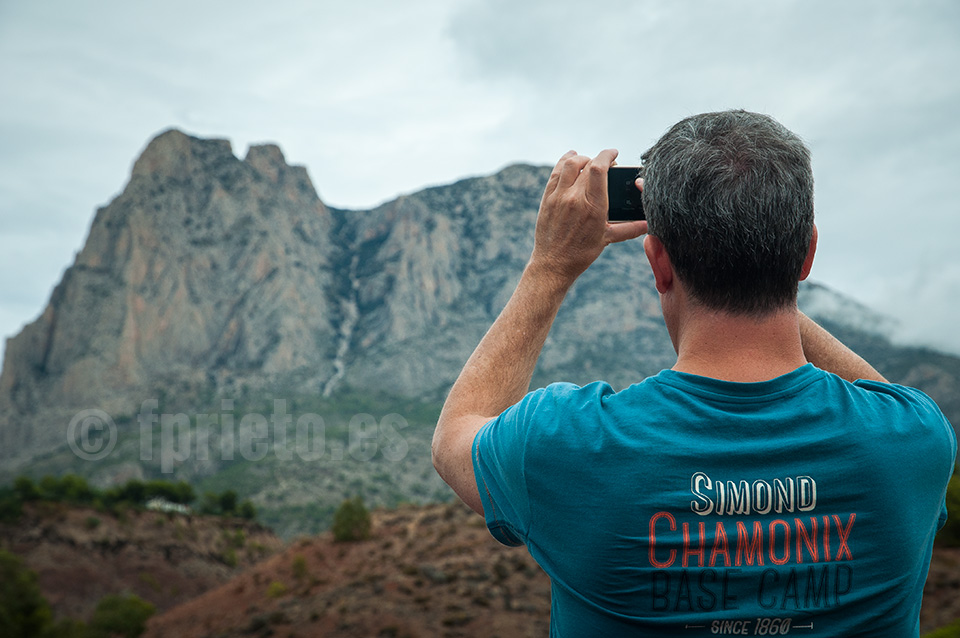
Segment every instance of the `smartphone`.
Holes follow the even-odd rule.
[[[639,220],[645,219],[642,203],[641,192],[637,187],[635,181],[640,172],[640,168],[635,166],[614,166],[609,169],[608,176],[608,197],[609,201],[608,222],[619,222]]]

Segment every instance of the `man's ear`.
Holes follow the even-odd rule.
[[[672,264],[664,246],[659,238],[648,234],[644,239],[644,250],[654,275],[658,292],[662,294],[668,291],[673,286],[674,273]]]
[[[810,244],[801,271],[799,281],[805,280],[808,276],[812,268],[817,245],[818,233],[816,225],[814,223]]]

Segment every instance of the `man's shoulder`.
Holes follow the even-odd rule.
[[[910,386],[893,383],[868,380],[857,380],[851,384],[868,400],[890,410],[897,410],[915,415],[919,420],[927,422],[948,422],[946,417],[934,399],[919,389]]]
[[[564,381],[554,382],[530,392],[511,409],[518,408],[526,412],[533,410],[543,411],[560,408],[565,410],[574,409],[578,411],[602,404],[606,399],[619,393],[607,382],[600,379],[583,385]]]
[[[557,400],[601,400],[618,392],[607,382],[603,380],[597,380],[581,385],[575,383],[562,381],[551,383],[542,389],[545,394]]]
[[[957,444],[957,435],[954,428],[935,401],[920,389],[905,385],[868,380],[859,380],[851,382],[840,381],[851,389],[852,403],[860,417],[861,428],[869,433],[880,434],[884,442],[897,446],[902,453],[907,454],[912,447],[929,455],[933,450],[948,451],[955,456]]]
[[[850,384],[861,390],[882,396],[899,397],[910,403],[924,406],[928,406],[938,409],[935,402],[931,397],[921,390],[917,388],[892,382],[887,382],[865,379],[858,379]]]
[[[608,382],[596,381],[584,385],[567,382],[555,382],[529,392],[518,402],[489,422],[481,431],[490,430],[486,435],[491,435],[500,440],[513,439],[540,447],[553,448],[558,445],[563,445],[563,440],[575,440],[587,430],[603,427],[604,402],[618,394]]]

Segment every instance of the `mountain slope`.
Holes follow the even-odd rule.
[[[136,162],[123,193],[97,212],[84,245],[37,319],[8,341],[0,381],[0,481],[21,473],[79,472],[100,486],[136,477],[174,475],[205,487],[237,487],[284,536],[322,530],[337,503],[353,493],[366,493],[375,506],[448,497],[429,464],[429,438],[439,404],[464,362],[511,294],[529,255],[538,204],[549,169],[516,164],[490,176],[467,179],[404,196],[369,211],[336,210],[322,204],[304,168],[288,165],[276,145],[253,146],[241,161],[225,140],[199,139],[171,129],[152,139]],[[640,241],[611,246],[568,293],[534,374],[534,386],[558,380],[586,383],[602,377],[620,389],[673,363],[674,355]],[[960,423],[960,358],[893,344],[885,319],[820,285],[803,285],[799,304],[892,379],[917,385],[938,400],[954,424]]]
[[[482,519],[459,503],[373,512],[373,538],[363,542],[337,543],[327,534],[294,543],[283,552],[255,566],[220,587],[149,620],[146,638],[271,635],[367,637],[372,636],[546,636],[549,624],[550,580],[524,548],[508,548],[496,542],[485,528]],[[935,550],[930,577],[925,588],[921,627],[925,632],[953,621],[960,612],[955,595],[960,549],[939,547]]]
[[[161,612],[190,600],[231,580],[234,576],[282,550],[284,544],[270,530],[257,523],[235,518],[178,514],[129,508],[117,512],[50,502],[37,502],[25,506],[23,515],[15,521],[0,522],[0,548],[21,556],[27,568],[37,573],[40,589],[58,617],[88,619],[100,598],[110,594],[133,593],[150,602]]]

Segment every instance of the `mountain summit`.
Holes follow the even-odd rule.
[[[405,196],[368,211],[335,210],[322,204],[304,167],[288,165],[276,144],[252,146],[243,160],[235,156],[228,141],[193,137],[170,129],[152,140],[135,163],[123,193],[96,213],[85,244],[57,286],[41,316],[8,341],[0,381],[0,458],[25,457],[64,446],[66,425],[77,411],[97,407],[112,415],[134,415],[143,399],[190,386],[220,397],[269,386],[329,396],[347,392],[440,399],[487,328],[509,298],[529,255],[537,208],[549,168],[515,165],[487,177],[469,179]],[[639,241],[611,246],[570,292],[544,349],[534,384],[560,379],[581,383],[603,378],[620,388],[672,364],[674,355],[659,313],[658,301]],[[825,316],[891,363],[895,378],[909,378],[956,397],[958,361],[952,357],[911,355],[863,329],[864,317]],[[853,308],[851,304],[822,302],[839,296],[822,288],[807,288],[804,294],[821,308]]]

